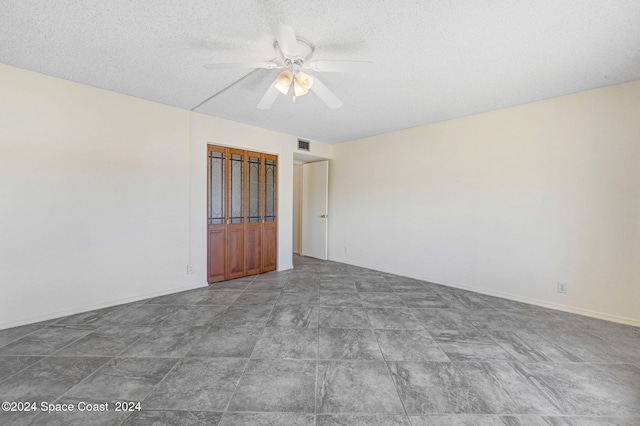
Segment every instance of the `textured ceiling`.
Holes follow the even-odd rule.
[[[270,111],[261,111],[255,107],[279,70],[259,70],[197,108],[199,112],[330,143],[344,141],[591,89],[640,79],[640,0],[432,0],[326,0],[316,1],[234,0],[141,0],[2,0],[0,15],[0,62],[189,110],[245,75],[251,70],[204,70],[203,63],[259,61],[274,59],[274,38],[270,25],[279,21],[294,28],[298,36],[315,45],[314,59],[345,59],[373,61],[375,68],[362,75],[313,73],[345,103],[340,109],[330,110],[312,93],[291,102],[291,96],[280,96]]]

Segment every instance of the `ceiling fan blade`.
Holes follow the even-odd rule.
[[[314,78],[313,84],[310,89],[310,90],[314,92],[329,108],[334,109],[340,108],[343,104],[341,100],[330,90],[320,81],[315,77]]]
[[[295,32],[292,27],[280,23],[273,26],[273,30],[275,34],[277,42],[281,50],[284,55],[290,57],[294,57],[298,56],[298,44]]]
[[[373,64],[367,61],[336,60],[317,60],[310,63],[307,67],[315,71],[326,72],[335,72],[356,73],[365,72],[371,69]]]
[[[275,80],[267,90],[259,103],[258,102],[257,108],[263,110],[267,110],[271,108],[280,93],[278,89],[275,86]]]
[[[211,70],[221,69],[244,68],[256,68],[273,69],[278,67],[278,64],[268,61],[270,62],[258,62],[236,63],[216,63],[204,64],[204,68]]]

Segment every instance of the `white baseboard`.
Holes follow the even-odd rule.
[[[51,312],[31,317],[23,318],[6,322],[0,323],[0,330],[54,319],[85,312],[124,304],[146,299],[170,294],[209,286],[207,282],[200,282],[184,286],[179,286],[121,299],[115,299],[95,304],[86,305],[64,310]]]
[[[577,307],[555,303],[537,299],[520,296],[505,292],[489,290],[483,288],[465,285],[459,283],[443,281],[432,277],[418,276],[392,270],[378,266],[369,265],[361,262],[356,262],[338,257],[330,256],[329,260],[337,262],[402,276],[445,286],[474,292],[486,295],[498,297],[533,305],[595,318],[632,326],[640,327],[640,320]]]

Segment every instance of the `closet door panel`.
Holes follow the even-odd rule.
[[[228,279],[234,279],[245,275],[245,172],[245,155],[244,151],[235,149],[229,149],[228,154],[229,158],[228,163],[228,210],[227,233],[227,275]]]
[[[247,184],[246,195],[247,199],[246,206],[247,211],[246,218],[246,239],[245,250],[246,274],[249,275],[257,274],[261,272],[262,209],[263,197],[262,185],[263,181],[262,173],[263,167],[260,153],[251,152],[247,152],[246,180]]]
[[[207,171],[208,181],[207,187],[208,193],[208,211],[207,238],[208,248],[207,271],[207,282],[213,282],[222,281],[226,279],[225,268],[226,270],[226,197],[225,188],[226,158],[225,149],[220,147],[208,146],[208,153]]]
[[[244,229],[240,228],[232,228],[230,227],[227,232],[227,251],[228,279],[233,279],[245,276],[244,259]]]
[[[209,249],[208,264],[208,282],[217,282],[225,280],[225,237],[226,231],[223,229],[209,229],[208,234],[208,245]]]
[[[264,173],[264,204],[262,234],[262,272],[266,272],[275,270],[277,266],[277,164],[277,156],[265,154],[263,155]]]
[[[277,227],[273,224],[269,224],[265,223],[263,227],[263,234],[262,232],[263,240],[262,249],[263,271],[264,272],[274,271],[277,266],[277,246],[276,242],[277,234]]]

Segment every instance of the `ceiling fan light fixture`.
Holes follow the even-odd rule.
[[[294,81],[294,88],[295,96],[301,96],[307,94],[309,90],[313,84],[313,78],[307,74],[300,71],[295,74]]]
[[[278,75],[275,82],[275,88],[279,90],[282,94],[286,95],[288,92],[292,82],[293,78],[293,73],[289,70],[285,70]]]

